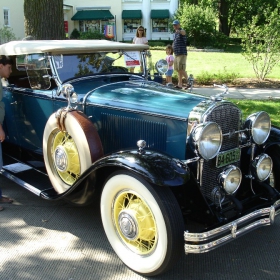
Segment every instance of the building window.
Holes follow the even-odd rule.
[[[165,19],[153,19],[152,22],[152,31],[155,32],[168,32],[168,21],[169,19],[167,18]]]
[[[124,33],[132,33],[136,34],[136,31],[139,25],[140,27],[141,23],[141,19],[129,19],[124,21]]]
[[[4,26],[10,26],[10,10],[6,8],[3,8],[4,22]]]
[[[89,20],[85,21],[79,21],[79,29],[81,32],[85,32],[92,31],[92,32],[97,31],[101,33],[105,33],[104,32],[105,25],[111,22],[114,23],[114,21],[107,20],[103,21],[99,20]]]

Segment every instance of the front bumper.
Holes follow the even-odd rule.
[[[278,200],[270,207],[257,210],[238,219],[220,227],[206,232],[200,233],[190,233],[187,231],[184,232],[185,248],[185,253],[204,253],[210,251],[247,233],[250,231],[260,227],[273,224],[275,218],[280,212],[280,200]]]

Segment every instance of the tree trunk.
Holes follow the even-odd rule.
[[[228,26],[229,10],[229,5],[230,7],[228,0],[220,0],[219,3],[219,31],[223,33],[227,36],[229,36],[230,32],[229,25]]]
[[[46,40],[61,39],[65,39],[64,23],[63,6],[63,0],[24,0],[24,6],[25,28],[25,32],[26,36],[31,36],[37,40]]]

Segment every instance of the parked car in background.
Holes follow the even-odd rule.
[[[54,200],[62,199],[76,205],[85,205],[94,201],[100,203],[101,215],[105,233],[112,247],[121,260],[131,269],[143,275],[151,276],[163,273],[177,262],[183,253],[201,253],[210,251],[236,238],[261,226],[273,224],[275,218],[280,212],[280,129],[271,126],[269,114],[263,111],[254,113],[244,120],[239,108],[220,95],[207,98],[167,87],[152,80],[152,71],[148,46],[97,40],[33,41],[14,41],[0,46],[0,53],[11,57],[14,62],[13,71],[8,81],[3,81],[4,101],[6,108],[6,114],[4,126],[7,136],[3,149],[5,153],[2,174],[43,199]],[[137,67],[135,73],[129,73],[129,67]]]

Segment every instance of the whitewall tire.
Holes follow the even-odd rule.
[[[173,194],[170,189],[165,187],[153,186],[134,173],[127,171],[119,171],[111,175],[104,186],[101,197],[101,214],[103,226],[108,239],[115,252],[126,265],[133,270],[143,275],[150,276],[156,275],[162,273],[171,267],[181,256],[184,247],[183,236],[184,227],[183,220],[179,206]]]

